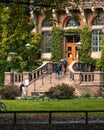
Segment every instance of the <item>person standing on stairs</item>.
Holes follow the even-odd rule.
[[[59,63],[56,65],[56,69],[57,79],[60,80],[60,76],[62,67],[61,63]]]
[[[64,75],[66,72],[67,66],[67,62],[68,64],[66,57],[63,61],[64,71]]]

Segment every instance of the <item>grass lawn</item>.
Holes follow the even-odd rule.
[[[43,100],[45,101],[38,100],[40,101],[34,100],[1,100],[1,102],[4,102],[6,104],[7,110],[13,111],[14,110],[104,110],[104,99],[73,99],[71,100],[49,100],[51,101]]]

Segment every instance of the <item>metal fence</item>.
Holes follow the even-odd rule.
[[[56,110],[54,111],[0,111],[0,124],[58,124],[56,123],[60,124],[65,123],[63,124],[67,123],[65,124],[72,123],[82,123],[86,124],[93,123],[104,123],[104,110],[80,110],[76,111],[70,110]],[[39,120],[39,116],[40,114],[40,118]],[[93,118],[90,117],[92,116]],[[67,116],[67,120],[66,118]]]

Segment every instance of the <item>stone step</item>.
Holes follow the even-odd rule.
[[[63,74],[61,74],[60,78],[58,81],[56,74],[57,73],[52,73],[51,75],[49,74],[45,74],[42,79],[42,77],[41,77],[30,85],[29,84],[28,91],[28,95],[31,95],[31,92],[35,92],[33,91],[40,92],[46,92],[47,91],[52,87],[56,86],[58,84],[63,84],[61,83],[69,84],[71,87],[73,82],[70,80],[70,75],[68,71],[65,75]]]

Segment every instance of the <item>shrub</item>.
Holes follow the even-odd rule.
[[[16,99],[14,98],[21,95],[21,93],[20,89],[16,86],[5,86],[1,88],[0,91],[1,98],[6,99]]]
[[[83,93],[81,96],[81,98],[90,98],[91,97],[90,93]]]
[[[55,93],[60,93],[60,97],[58,98],[63,99],[70,99],[74,98],[74,93],[75,89],[71,86],[70,86],[67,84],[62,83],[61,85],[59,84],[55,86],[50,88],[48,93],[52,94]]]

